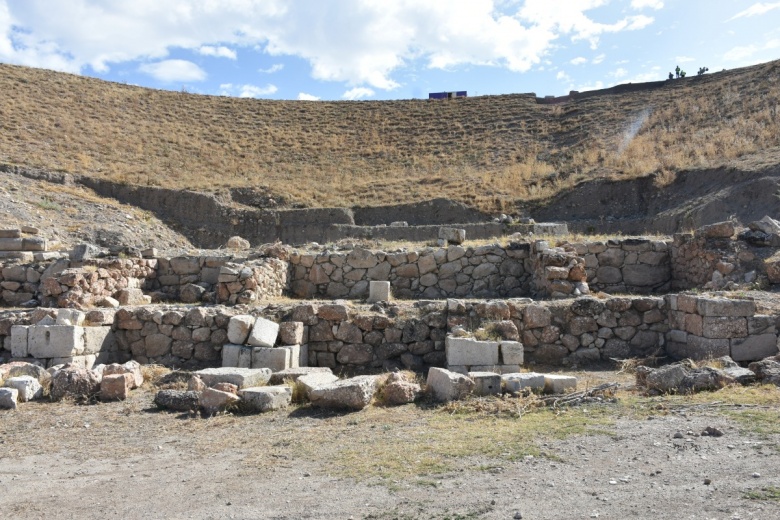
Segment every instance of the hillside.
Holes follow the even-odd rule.
[[[656,173],[655,185],[670,185],[681,170],[717,168],[739,158],[753,157],[761,164],[763,152],[780,146],[780,121],[777,116],[780,93],[780,61],[665,83],[655,87],[546,105],[527,94],[476,97],[447,102],[420,100],[344,102],[271,101],[208,96],[148,89],[37,69],[0,64],[0,163],[67,172],[131,184],[209,191],[248,186],[261,190],[278,205],[316,207],[394,204],[445,196],[489,212],[514,210],[518,201],[544,200],[579,182],[594,179],[629,179]]]

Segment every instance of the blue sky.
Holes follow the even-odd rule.
[[[282,99],[405,99],[426,97],[431,91],[466,90],[472,95],[536,92],[540,96],[606,87],[621,83],[660,80],[678,65],[692,75],[703,65],[711,72],[780,59],[780,1],[726,0],[399,0],[0,0],[0,62],[47,68],[149,87],[205,94]]]

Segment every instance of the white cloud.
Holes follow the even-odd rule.
[[[272,66],[266,69],[258,69],[258,72],[268,74],[272,74],[277,72],[283,70],[284,66],[283,64],[273,64]]]
[[[604,88],[604,83],[601,81],[596,81],[595,83],[589,84],[581,85],[575,89],[574,90],[581,92],[593,90],[599,90]]]
[[[754,4],[748,8],[738,13],[728,20],[726,21],[731,21],[739,18],[756,16],[764,14],[768,12],[776,9],[780,9],[780,2],[776,2],[768,3],[759,2]]]
[[[584,64],[588,62],[588,59],[583,57],[578,57],[573,59],[569,62],[573,65],[579,65]]]
[[[723,59],[727,61],[742,61],[751,58],[756,54],[768,50],[772,50],[780,48],[780,39],[773,39],[768,41],[763,45],[757,45],[753,44],[746,46],[739,46],[732,49],[724,54]]]
[[[356,100],[368,97],[371,97],[375,95],[375,93],[373,89],[362,87],[355,87],[345,92],[341,97],[348,100]]]
[[[556,79],[560,81],[570,82],[571,80],[570,76],[564,71],[559,71],[556,76]]]
[[[206,56],[227,58],[233,60],[237,60],[237,55],[236,51],[224,46],[216,46],[204,45],[199,48],[197,52],[202,55]]]
[[[164,83],[201,81],[205,80],[207,76],[206,72],[194,63],[186,60],[173,59],[150,63],[142,64],[139,68],[140,72],[147,74]]]
[[[623,68],[619,68],[615,70],[608,73],[609,76],[618,79],[626,77],[628,75],[628,71]]]
[[[603,10],[591,17],[589,11],[607,4],[609,0],[528,0],[514,12],[515,3],[501,0],[474,0],[459,2],[455,8],[442,8],[439,4],[409,0],[378,2],[366,0],[342,0],[338,2],[267,0],[143,0],[127,1],[105,0],[74,0],[69,2],[0,0],[0,61],[79,72],[88,67],[103,74],[113,65],[124,62],[165,60],[175,48],[231,58],[237,47],[256,48],[270,56],[296,56],[309,62],[313,78],[387,90],[398,87],[391,74],[413,60],[422,60],[428,67],[445,69],[465,65],[489,65],[517,72],[527,72],[555,48],[557,39],[586,40],[596,49],[601,34],[643,29],[654,20],[641,14],[600,22],[610,15]]]
[[[236,85],[229,83],[219,85],[219,95],[246,98],[259,98],[274,94],[279,90],[274,84],[269,84],[264,87],[248,84],[240,85]]]
[[[680,63],[686,63],[695,61],[695,58],[684,56],[679,56],[675,57],[675,62]]]
[[[647,8],[658,10],[664,8],[664,2],[660,0],[631,0],[631,7],[636,10],[639,10]]]
[[[592,59],[592,63],[594,64],[600,64],[605,60],[606,56],[605,54],[601,54]]]
[[[307,101],[315,101],[320,100],[320,97],[306,93],[302,92],[300,92],[297,97],[298,100]]]

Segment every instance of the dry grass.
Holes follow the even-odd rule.
[[[71,172],[135,184],[209,190],[245,186],[258,187],[287,202],[312,206],[374,205],[428,199],[443,195],[489,211],[511,210],[517,200],[543,199],[584,180],[602,177],[621,179],[656,173],[656,183],[667,186],[681,169],[719,166],[737,158],[780,146],[780,124],[776,115],[780,89],[778,62],[672,82],[657,90],[592,98],[555,106],[539,105],[528,95],[485,96],[443,103],[414,100],[378,102],[301,102],[238,99],[153,90],[40,70],[0,64],[0,162]]]

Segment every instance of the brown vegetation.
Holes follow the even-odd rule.
[[[36,69],[0,64],[0,162],[95,176],[128,183],[203,190],[240,186],[264,187],[289,203],[317,206],[377,205],[446,196],[490,211],[511,207],[516,199],[542,199],[581,181],[599,177],[628,178],[657,173],[658,184],[669,184],[680,169],[720,166],[735,158],[780,146],[780,123],[776,114],[780,93],[780,61],[747,68],[670,82],[657,89],[594,97],[555,105],[538,105],[532,95],[485,96],[442,103],[419,100],[368,102],[300,102],[226,98],[147,89]]]

